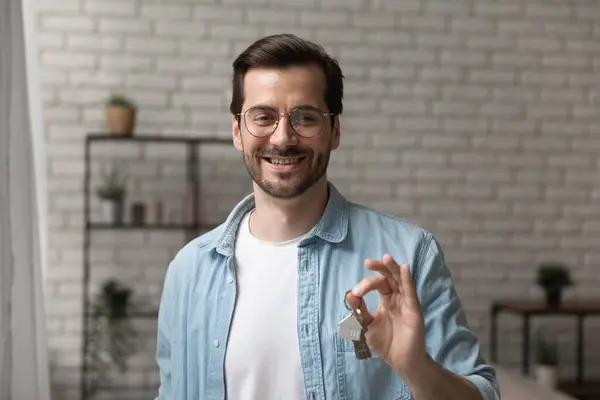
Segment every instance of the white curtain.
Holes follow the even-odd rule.
[[[46,251],[46,187],[43,125],[41,106],[41,91],[38,67],[34,9],[30,3],[20,0],[0,0],[0,400],[50,400],[47,347],[44,278]]]

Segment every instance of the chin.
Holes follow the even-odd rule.
[[[310,188],[298,183],[283,183],[276,181],[267,180],[263,180],[257,183],[261,190],[272,197],[282,199],[292,199],[300,196],[306,192]]]
[[[245,164],[248,172],[254,182],[255,186],[268,196],[279,199],[292,199],[297,198],[305,194],[322,180],[325,175],[326,168],[311,168],[310,165],[303,164],[294,170],[288,171],[275,171],[264,162],[255,162],[257,163],[246,162]]]

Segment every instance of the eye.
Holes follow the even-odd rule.
[[[265,126],[270,125],[277,122],[278,117],[276,113],[271,112],[263,110],[250,110],[247,115],[251,123],[260,126]]]
[[[292,119],[294,124],[304,126],[310,126],[320,124],[322,117],[322,115],[317,112],[313,111],[305,110],[298,110],[293,113]]]
[[[260,115],[256,115],[253,119],[253,121],[257,122],[261,122],[272,121],[273,119],[273,117],[269,115],[265,114],[258,114]]]

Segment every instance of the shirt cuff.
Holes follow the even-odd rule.
[[[491,383],[489,380],[480,375],[471,375],[463,377],[472,383],[479,391],[481,395],[483,400],[500,400],[499,388]]]

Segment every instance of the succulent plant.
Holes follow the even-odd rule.
[[[124,95],[120,94],[112,94],[106,102],[107,106],[119,107],[124,108],[132,109],[136,108],[136,106],[134,102]]]

